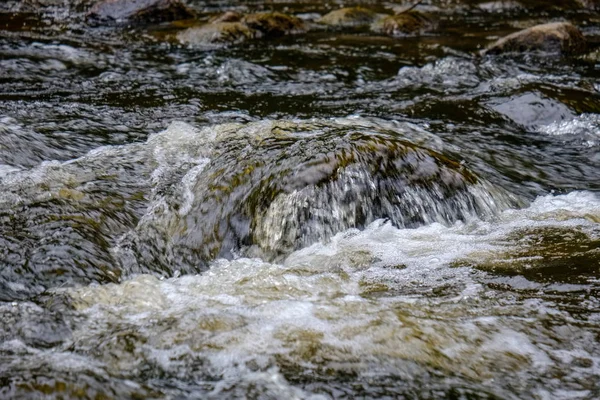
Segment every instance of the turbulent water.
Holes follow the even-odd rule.
[[[591,399],[600,398],[600,78],[599,13],[557,2],[426,1],[418,7],[436,17],[436,29],[424,35],[391,38],[363,29],[312,29],[305,33],[217,46],[172,41],[178,26],[88,26],[84,17],[92,1],[43,0],[0,3],[0,398],[201,398],[314,399],[360,398],[453,399]],[[587,54],[575,58],[537,53],[481,57],[477,52],[497,37],[535,23],[566,18],[579,26],[591,44]],[[275,8],[312,21],[337,6],[311,1],[237,2],[188,1],[203,20],[225,10],[250,11]],[[391,12],[395,4],[361,2],[379,12]]]

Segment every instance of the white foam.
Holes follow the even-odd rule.
[[[457,259],[499,249],[497,242],[521,227],[552,226],[588,229],[598,235],[598,225],[589,216],[600,217],[600,198],[591,192],[575,192],[565,195],[540,197],[527,209],[506,211],[495,221],[474,220],[449,227],[437,224],[414,229],[398,229],[383,221],[376,221],[363,231],[351,230],[338,234],[328,243],[319,243],[291,254],[282,264],[267,263],[259,259],[218,260],[204,274],[161,280],[142,275],[120,284],[70,290],[77,305],[95,321],[107,321],[100,325],[83,325],[74,335],[90,341],[99,335],[105,335],[111,321],[126,320],[136,326],[140,335],[151,338],[141,351],[164,370],[185,369],[190,358],[206,360],[207,370],[223,378],[212,389],[215,396],[256,385],[266,392],[292,398],[307,398],[312,394],[288,384],[279,370],[284,365],[345,371],[350,370],[365,378],[398,373],[407,362],[414,362],[419,368],[445,370],[477,382],[506,378],[508,370],[514,378],[535,386],[538,377],[557,369],[580,378],[594,371],[570,367],[574,358],[588,359],[598,365],[600,358],[587,344],[586,333],[565,311],[559,310],[551,300],[537,298],[520,303],[510,292],[494,291],[480,283],[474,270],[467,267],[450,267]],[[540,323],[540,319],[560,320],[565,332]],[[542,389],[553,395],[565,387],[550,385]],[[446,295],[432,295],[438,290],[447,291]],[[170,321],[167,330],[162,321]],[[569,346],[560,344],[569,339]]]

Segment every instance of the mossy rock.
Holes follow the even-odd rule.
[[[182,3],[178,0],[104,0],[97,3],[92,7],[87,15],[88,21],[94,23],[109,23],[124,22],[141,24],[162,22],[195,18],[196,14]]]
[[[285,35],[305,32],[306,28],[304,23],[300,18],[277,12],[271,12],[269,13],[258,13],[246,15],[241,21],[251,29],[260,32],[265,36],[270,37],[276,37]]]
[[[565,54],[578,54],[586,51],[586,40],[582,34],[576,27],[569,23],[565,22],[558,22],[539,25],[516,32],[498,40],[487,48],[483,54],[518,53],[537,51]]]
[[[256,37],[257,31],[251,29],[246,25],[239,22],[217,22],[203,25],[196,27],[189,28],[177,34],[177,40],[182,43],[194,45],[209,45],[216,44],[239,43]]]
[[[421,33],[426,30],[430,30],[434,26],[431,19],[418,11],[411,11],[400,14],[386,17],[375,27],[375,29],[387,35],[396,37]]]
[[[318,23],[334,27],[355,27],[368,26],[378,19],[378,14],[371,10],[361,7],[348,7],[332,11],[317,20]]]

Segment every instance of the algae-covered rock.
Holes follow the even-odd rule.
[[[245,24],[251,29],[261,32],[264,35],[268,37],[275,37],[290,34],[300,33],[304,32],[306,28],[303,21],[296,17],[277,12],[270,12],[268,13],[258,13],[246,15],[242,21]]]
[[[374,29],[391,36],[401,36],[419,33],[425,30],[433,28],[432,20],[418,11],[411,11],[396,15],[385,17]]]
[[[377,20],[378,16],[374,11],[361,7],[348,7],[332,11],[322,17],[317,21],[318,23],[334,27],[353,27],[368,26]]]
[[[576,27],[569,23],[565,22],[558,22],[539,25],[517,32],[500,39],[488,47],[483,54],[494,54],[516,52],[541,51],[546,52],[568,54],[575,54],[583,52],[586,48],[586,41],[583,35]]]
[[[229,43],[238,43],[256,37],[257,31],[251,29],[246,25],[239,22],[215,22],[187,29],[177,34],[177,40],[182,43],[194,45],[205,45]]]
[[[89,12],[87,16],[88,20],[92,22],[123,22],[146,23],[152,23],[192,18],[195,18],[195,13],[178,0],[102,0],[94,5]]]

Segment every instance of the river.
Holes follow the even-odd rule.
[[[425,1],[417,7],[437,21],[434,29],[419,35],[391,37],[363,28],[326,29],[312,26],[307,32],[215,45],[177,42],[182,25],[88,24],[89,0],[4,1],[0,6],[0,398],[163,399],[352,399],[356,398],[453,399],[600,399],[600,57],[600,13],[563,2]],[[538,23],[566,19],[581,28],[590,49],[581,57],[535,53],[483,56],[478,52],[498,37]],[[229,9],[244,13],[267,9],[295,15],[309,23],[342,4],[295,0],[238,2],[189,0],[201,21]],[[350,2],[386,14],[399,5],[376,1]]]

